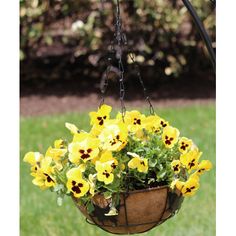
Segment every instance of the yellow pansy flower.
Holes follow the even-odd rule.
[[[160,133],[161,129],[169,125],[169,123],[164,120],[157,115],[153,115],[146,117],[144,120],[144,125],[145,129],[149,131],[149,132],[156,133]]]
[[[94,136],[95,137],[97,137],[101,132],[104,126],[103,124],[103,126],[93,125],[90,131],[90,134]]]
[[[171,162],[171,166],[175,174],[178,174],[180,172],[180,168],[181,164],[180,160],[174,160]]]
[[[199,179],[191,175],[187,181],[185,182],[181,181],[178,179],[173,180],[170,186],[173,189],[175,187],[181,192],[183,196],[190,196],[194,195],[197,190],[198,189],[200,185],[199,184]]]
[[[163,118],[160,118],[160,124],[162,127],[163,128],[167,127],[168,125],[169,127],[169,122],[164,120]]]
[[[165,147],[170,148],[171,148],[177,143],[179,135],[179,130],[171,126],[166,126],[163,130],[162,138],[163,144],[164,142]]]
[[[202,160],[198,165],[197,170],[197,174],[201,175],[202,174],[206,171],[209,171],[212,167],[212,163],[208,160]]]
[[[93,138],[95,137],[91,134],[84,131],[82,131],[79,133],[74,134],[72,142],[81,142],[88,138]]]
[[[57,149],[62,149],[66,148],[65,143],[66,142],[62,139],[57,139],[59,140],[55,140],[54,143],[54,147]]]
[[[39,163],[40,163],[43,158],[43,155],[41,153],[37,152],[30,152],[26,153],[23,159],[23,161],[28,163],[33,166]]]
[[[66,122],[65,125],[66,128],[69,129],[72,134],[76,134],[80,132],[78,128],[76,128],[78,127],[73,124]]]
[[[145,158],[140,157],[140,156],[135,153],[129,152],[127,152],[127,154],[133,157],[128,163],[128,167],[132,169],[136,169],[136,167],[139,172],[147,173],[148,169],[148,160]]]
[[[200,176],[197,172],[196,170],[195,172],[190,175],[189,178],[195,179],[197,179],[195,180],[199,182],[200,178],[198,177]]]
[[[96,164],[95,168],[97,172],[97,179],[102,182],[103,182],[107,185],[113,182],[114,178],[113,172],[112,174],[113,168],[111,166],[113,162],[114,161],[110,161],[102,163],[103,162],[97,161]]]
[[[36,172],[37,172],[40,167],[40,162],[42,161],[43,157],[43,155],[41,153],[37,152],[29,152],[27,153],[26,153],[23,159],[23,161],[29,163],[31,166],[31,175],[34,176]]]
[[[184,184],[181,190],[181,192],[183,195],[184,196],[191,196],[195,194],[200,185],[199,186],[199,181],[195,178],[189,178]]]
[[[85,195],[89,190],[89,183],[82,178],[82,174],[81,167],[77,167],[69,170],[66,175],[67,175],[67,189],[75,196],[73,197],[79,198]]]
[[[135,110],[131,111],[127,111],[124,118],[125,124],[127,125],[128,131],[136,133],[134,132],[136,132],[144,127],[143,120],[144,122],[145,116],[146,115],[141,114],[139,111]],[[117,116],[117,117],[120,121],[122,117],[120,113]]]
[[[42,189],[45,189],[53,186],[57,183],[56,182],[52,175],[53,175],[54,171],[53,167],[51,166],[52,162],[52,158],[50,157],[45,157],[41,160],[40,164],[40,168],[32,175],[35,177],[33,181],[32,180],[33,184],[34,184],[38,186]]]
[[[105,121],[109,120],[110,116],[110,113],[112,109],[112,107],[104,104],[105,105],[103,105],[99,108],[97,112],[91,112],[89,113],[91,120],[90,124],[92,125],[99,126],[103,126],[105,122]]]
[[[177,189],[181,191],[182,187],[183,189],[184,184],[185,183],[179,180],[180,179],[176,179],[172,181],[170,185],[170,186],[173,190],[175,186]]]
[[[68,149],[61,149],[49,147],[46,152],[45,156],[50,156],[53,160],[57,162],[60,161],[61,157],[62,157],[66,154],[67,150]]]
[[[184,167],[188,169],[189,172],[191,172],[191,170],[199,168],[198,167],[198,161],[200,157],[202,154],[202,152],[198,152],[200,151],[196,148],[193,149],[186,153],[181,155],[180,158],[181,163]]]
[[[182,137],[179,141],[179,150],[181,153],[185,153],[189,150],[190,150],[193,144],[192,140],[189,139],[185,137]]]
[[[104,152],[103,152],[99,160],[99,161],[103,163],[105,162],[112,161],[111,166],[114,170],[117,166],[118,165],[118,161],[112,156],[112,152],[110,151],[106,151]]]
[[[103,129],[98,137],[100,139],[101,143],[101,147],[103,150],[114,151],[118,151],[124,148],[127,143],[128,131],[125,125],[122,121],[114,120],[111,120],[107,121]]]
[[[69,148],[68,146],[69,152],[69,160],[73,163],[78,164],[80,161],[81,160],[85,162],[94,158],[98,156],[99,152],[99,148],[100,141],[96,138],[86,138],[86,139],[80,142],[76,142],[69,144]]]

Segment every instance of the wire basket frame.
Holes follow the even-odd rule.
[[[85,216],[88,223],[95,225],[106,231],[110,233],[117,234],[129,234],[142,233],[147,231],[163,223],[168,219],[174,216],[179,210],[183,201],[183,197],[178,190],[174,191],[167,186],[132,191],[120,193],[120,201],[118,207],[118,216],[108,216],[104,215],[109,211],[109,201],[105,199],[102,195],[98,195],[97,198],[93,202],[95,209],[92,213],[88,214],[86,207],[79,205],[78,199],[72,197],[75,203],[78,208]]]

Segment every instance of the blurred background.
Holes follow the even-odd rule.
[[[21,115],[38,115],[52,113],[58,113],[66,111],[79,111],[89,107],[95,107],[99,104],[98,100],[102,77],[107,66],[108,50],[114,35],[114,30],[116,7],[116,1],[110,0],[64,0],[20,0],[20,81]],[[190,16],[181,0],[130,0],[121,2],[121,14],[124,31],[127,37],[129,47],[134,53],[146,86],[155,105],[159,106],[171,104],[183,104],[191,102],[204,103],[215,98],[215,78],[210,59],[203,42]],[[126,49],[124,49],[123,61],[125,69],[125,81],[126,93],[125,98],[128,105],[143,106],[142,90],[134,70],[134,66],[128,58]],[[193,0],[192,3],[206,28],[215,48],[215,10],[210,0]],[[109,81],[107,102],[116,106],[119,95],[117,78],[113,76]]]
[[[26,152],[33,151],[46,152],[47,148],[55,139],[62,138],[70,140],[71,136],[64,126],[65,122],[75,123],[81,130],[90,130],[88,111],[97,110],[100,100],[100,90],[110,53],[108,49],[114,37],[116,5],[116,1],[82,0],[20,0],[20,123],[20,231],[22,236],[75,236],[82,235],[95,236],[110,235],[103,231],[86,223],[84,218],[74,205],[70,198],[66,198],[62,206],[58,207],[56,203],[56,195],[48,191],[42,191],[32,184],[29,166],[22,161]],[[213,164],[213,169],[201,178],[201,187],[197,194],[190,198],[186,198],[178,215],[169,220],[162,225],[142,235],[183,236],[215,236],[215,83],[215,76],[208,53],[197,30],[181,0],[121,0],[121,14],[124,31],[127,37],[128,47],[132,49],[141,72],[145,84],[148,90],[157,114],[169,121],[172,125],[179,128],[181,135],[192,139],[203,153],[203,159],[209,159]],[[136,108],[142,112],[148,114],[148,107],[146,103],[132,62],[127,56],[128,50],[124,47],[123,62],[125,71],[124,84],[126,89],[125,102],[127,108]],[[211,0],[191,0],[205,27],[215,47],[215,11]],[[119,92],[119,84],[116,76],[111,75],[105,100],[116,112],[120,109]]]

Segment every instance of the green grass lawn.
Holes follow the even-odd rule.
[[[87,224],[83,216],[76,208],[70,198],[66,199],[61,207],[57,207],[55,195],[49,191],[42,191],[31,183],[32,179],[28,164],[22,161],[24,154],[29,151],[39,151],[44,153],[49,145],[57,138],[62,137],[69,138],[70,134],[64,126],[65,121],[74,123],[81,129],[88,130],[89,120],[87,113],[79,114],[69,114],[31,118],[21,118],[21,128],[20,132],[21,136],[20,153],[20,231],[22,236],[84,236],[109,235],[109,234],[94,226]],[[158,114],[167,120],[181,131],[181,136],[186,136],[193,139],[194,141],[203,152],[202,159],[208,159],[212,161],[214,167],[211,171],[202,176],[200,184],[202,185],[196,195],[190,198],[186,198],[179,213],[176,216],[150,231],[141,235],[181,236],[211,236],[215,235],[215,145],[215,105],[208,105],[206,106],[194,106],[182,108],[178,108],[158,109]]]

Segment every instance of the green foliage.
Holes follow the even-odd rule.
[[[72,49],[75,57],[86,56],[92,65],[96,65],[98,60],[102,57],[96,50],[107,50],[114,26],[115,1],[106,1],[102,9],[101,0],[58,1],[38,0],[21,0],[20,5],[21,35],[21,60],[37,55],[41,47],[61,44],[63,47]],[[182,72],[186,71],[186,66],[194,53],[203,53],[195,48],[202,48],[202,43],[196,28],[181,1],[161,0],[133,0],[133,1],[122,1],[122,14],[125,31],[137,57],[137,61],[147,66],[153,66],[157,64],[162,67],[167,76],[171,75],[176,76]],[[196,0],[192,2],[206,27],[213,41],[215,41],[215,16],[211,9],[209,0]],[[88,56],[93,54],[96,55],[96,60],[90,60]],[[199,60],[195,64],[203,62]]]

